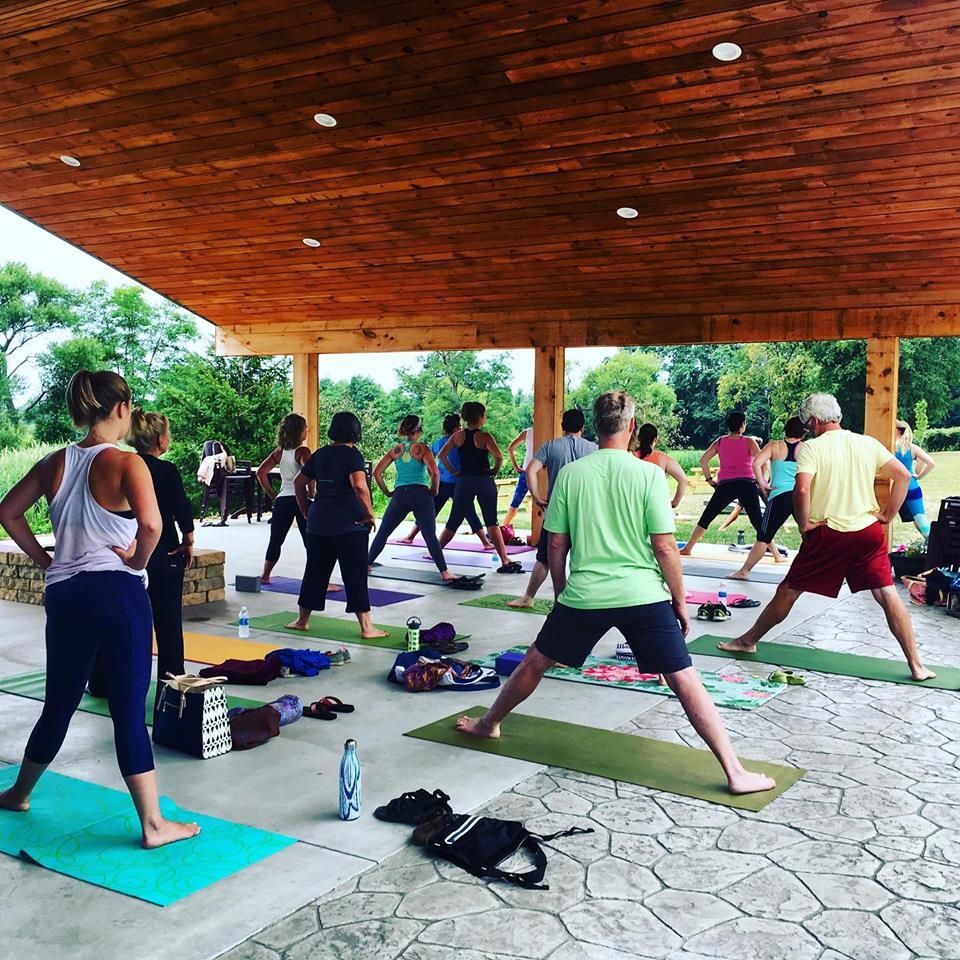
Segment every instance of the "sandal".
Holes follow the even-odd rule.
[[[760,601],[741,597],[731,602],[730,607],[738,609],[754,608],[761,606]]]
[[[336,720],[338,715],[334,712],[325,708],[322,701],[317,701],[303,707],[303,711],[302,716],[322,720]]]
[[[709,619],[714,622],[725,621],[733,616],[723,603],[714,603],[709,613]]]
[[[783,685],[787,683],[787,674],[781,669],[776,669],[767,678],[768,683],[769,682]]]
[[[806,680],[804,676],[798,674],[794,674],[791,670],[784,670],[787,685],[793,685],[802,686],[806,685]]]
[[[698,607],[696,618],[699,620],[707,621],[712,619],[712,611],[715,606],[713,602],[705,602]]]
[[[506,564],[498,568],[497,572],[503,574],[511,574],[515,573],[519,574],[523,573],[522,565],[517,561],[511,561]]]
[[[455,590],[480,590],[482,587],[482,582],[480,578],[463,575],[451,580],[447,580],[443,581],[443,585]]]
[[[332,665],[343,665],[351,660],[351,656],[349,650],[344,647],[340,647],[337,651],[325,651],[324,655],[328,657]]]
[[[519,537],[515,536],[511,536],[509,537],[504,537],[504,542],[505,546],[524,546],[525,544],[523,540]]]
[[[319,701],[319,706],[327,711],[331,711],[335,713],[351,713],[355,711],[355,706],[345,703],[337,697],[329,696]]]
[[[383,806],[376,808],[373,815],[379,820],[418,826],[438,815],[451,814],[452,810],[449,804],[449,796],[439,789],[429,793],[422,788],[415,791],[408,791]]]
[[[432,650],[444,656],[450,656],[457,653],[460,653],[468,649],[469,644],[463,641],[449,640],[446,639],[442,640],[426,641],[421,643],[420,650],[427,649]]]

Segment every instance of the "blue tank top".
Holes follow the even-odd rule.
[[[410,441],[403,441],[404,453],[395,461],[396,473],[396,487],[416,485],[429,487],[428,471],[424,462],[415,459],[410,452],[413,445]]]
[[[914,472],[912,447],[902,452],[898,447],[895,451],[895,458],[910,472],[910,483],[908,489],[910,491],[921,488]]]
[[[466,429],[464,444],[459,448],[461,467],[461,474],[467,476],[475,476],[490,475],[490,467],[488,451],[476,448],[474,441],[478,429]]]
[[[449,439],[449,434],[436,439],[430,447],[436,458],[439,474],[440,483],[448,483],[452,484],[456,482],[456,476],[450,472],[440,459],[439,454],[440,451]],[[455,469],[459,470],[460,466],[459,453],[458,449],[454,448],[448,455],[448,459]]]
[[[797,466],[795,459],[795,454],[799,441],[791,443],[785,441],[787,448],[787,457],[783,460],[770,460],[771,474],[771,489],[769,495],[769,499],[794,490],[796,480]]]

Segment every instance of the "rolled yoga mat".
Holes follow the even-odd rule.
[[[397,603],[413,599],[418,599],[423,595],[382,589],[368,588],[368,596],[372,607],[388,606]],[[300,593],[302,579],[277,576],[272,576],[270,585],[261,585],[261,592],[268,592],[281,593],[296,596]],[[338,590],[327,593],[329,599],[342,601],[346,599],[345,592],[342,587]]]
[[[45,698],[45,671],[39,671],[20,675],[0,678],[0,693],[6,693],[43,702]],[[106,698],[97,698],[84,693],[78,707],[79,711],[104,716],[111,716]],[[228,709],[239,706],[249,710],[264,706],[263,702],[227,695]],[[151,680],[146,700],[146,724],[152,727],[153,710],[156,697],[157,683]]]
[[[443,547],[444,552],[448,550],[457,552],[486,553],[493,552],[484,549],[479,542],[455,539]],[[422,538],[418,535],[411,543],[400,539],[391,539],[386,542],[393,545],[424,548],[426,545]],[[505,548],[508,555],[533,551],[537,548],[526,545],[507,545]]]
[[[141,849],[141,830],[129,794],[47,771],[33,792],[30,811],[17,813],[0,810],[0,852],[30,860],[46,869],[161,906],[169,905],[296,843],[293,838],[181,809],[165,796],[160,800],[162,812],[166,818],[200,823],[201,831],[197,837],[152,850]],[[0,791],[14,783],[18,767],[0,769]]]
[[[251,618],[251,627],[277,632],[296,637],[308,637],[321,640],[364,645],[396,650],[406,650],[406,628],[392,625],[374,624],[378,629],[389,632],[389,636],[384,638],[364,639],[360,637],[357,620],[343,620],[315,615],[311,617],[309,631],[292,630],[286,627],[287,623],[296,619],[297,614],[293,612],[283,612]],[[457,639],[462,640],[469,636],[457,634]]]
[[[408,732],[406,736],[549,766],[555,766],[745,810],[759,811],[800,779],[806,771],[765,762],[740,759],[748,770],[767,774],[778,782],[774,789],[763,793],[735,796],[729,793],[719,764],[710,752],[672,743],[517,713],[512,714],[502,723],[500,739],[489,739],[461,733],[454,728],[457,718],[464,715],[475,717],[486,712],[483,706],[452,714],[443,719]]]
[[[693,654],[735,659],[864,679],[950,690],[960,690],[960,669],[932,664],[926,665],[938,675],[926,681],[915,681],[910,678],[909,670],[904,659],[883,659],[790,644],[759,641],[756,654],[737,654],[717,649],[717,644],[731,639],[706,634],[688,644],[688,651]]]
[[[514,607],[508,606],[508,601],[519,598],[515,596],[503,594],[490,594],[468,600],[461,601],[460,605],[522,613],[534,613],[545,616],[553,609],[553,601],[545,598],[535,598],[533,607]],[[687,591],[685,601],[689,604],[699,604],[716,601],[716,595],[708,592],[698,591]],[[739,598],[747,599],[743,594],[730,594],[727,599],[728,604]]]

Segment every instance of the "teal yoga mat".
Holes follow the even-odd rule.
[[[730,638],[702,635],[688,645],[689,653],[749,661],[864,679],[950,690],[960,690],[960,669],[932,664],[926,665],[937,674],[936,678],[920,682],[912,680],[904,660],[876,658],[790,644],[784,644],[760,641],[755,654],[736,654],[717,649],[717,644]]]
[[[291,845],[296,839],[181,809],[168,798],[161,798],[161,809],[167,818],[198,822],[202,829],[198,837],[153,850],[143,850],[140,845],[140,826],[131,800],[125,792],[117,791],[48,771],[35,789],[28,813],[16,813],[0,810],[0,852],[23,857],[53,871],[164,907],[231,875]],[[0,769],[0,791],[14,783],[18,767]]]
[[[759,811],[803,776],[804,770],[765,762],[742,760],[750,771],[765,773],[776,780],[777,787],[764,793],[735,796],[729,793],[719,764],[710,752],[667,742],[517,713],[511,714],[501,726],[501,738],[492,740],[461,733],[454,728],[457,718],[463,715],[478,716],[486,712],[484,707],[473,707],[409,732],[405,736],[550,766],[555,766],[746,810]]]
[[[10,677],[0,677],[0,693],[6,693],[39,701],[45,701],[45,672],[38,671]],[[110,716],[107,699],[93,697],[85,693],[77,710],[103,716]],[[227,695],[228,709],[239,706],[249,710],[263,706],[263,702]],[[151,681],[146,700],[146,724],[152,727],[153,708],[156,697],[156,681]]]

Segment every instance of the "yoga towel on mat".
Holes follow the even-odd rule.
[[[759,642],[756,654],[735,654],[717,649],[717,644],[730,638],[702,635],[687,645],[689,653],[749,661],[778,666],[809,670],[861,679],[873,680],[950,690],[960,690],[960,669],[932,664],[926,665],[938,675],[926,681],[913,681],[910,677],[908,667],[903,659],[882,659],[790,644]]]
[[[0,852],[26,858],[50,870],[164,907],[235,873],[295,843],[296,839],[180,809],[166,797],[160,799],[163,814],[168,818],[198,822],[202,829],[198,837],[153,850],[143,850],[140,845],[140,826],[129,794],[47,771],[35,789],[28,813],[13,813],[0,810]],[[17,766],[0,770],[0,791],[15,781]]]
[[[474,717],[482,715],[486,708],[478,706],[408,732],[406,736],[549,766],[555,766],[745,810],[759,811],[804,776],[805,770],[741,758],[748,770],[767,774],[776,780],[778,786],[764,793],[736,796],[729,793],[719,764],[710,752],[666,742],[518,713],[511,714],[502,724],[500,738],[492,739],[463,734],[456,730],[456,720],[465,713]]]

